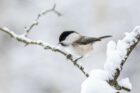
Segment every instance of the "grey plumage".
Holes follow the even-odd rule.
[[[86,44],[93,43],[97,41],[101,41],[103,39],[108,38],[113,36],[107,35],[107,36],[97,37],[98,38],[93,37],[89,37],[83,36],[78,40],[74,42],[76,43],[86,45]]]

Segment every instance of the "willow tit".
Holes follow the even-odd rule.
[[[84,57],[91,53],[91,52],[93,49],[93,43],[98,42],[96,41],[101,41],[103,39],[111,37],[110,35],[103,36],[99,37],[92,37],[84,36],[75,31],[66,31],[62,32],[59,38],[59,44],[61,44],[62,48],[64,48],[66,52],[67,52],[76,57],[76,58],[79,57]]]

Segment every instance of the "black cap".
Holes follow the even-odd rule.
[[[75,33],[75,31],[65,31],[63,32],[62,32],[59,38],[59,42],[60,42],[66,39],[66,37],[70,35],[71,33]]]

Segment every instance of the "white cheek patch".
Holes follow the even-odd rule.
[[[71,34],[62,42],[69,45],[70,44],[71,44],[77,40],[81,37],[79,34],[75,33]]]

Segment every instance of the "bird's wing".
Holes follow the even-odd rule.
[[[99,38],[87,37],[84,36],[82,37],[74,43],[77,43],[83,45],[89,44],[90,43],[94,43],[96,41],[100,41],[102,39]]]
[[[103,39],[108,38],[113,36],[107,35],[106,36],[96,37],[91,37],[83,36],[74,43],[77,43],[83,45],[84,45],[96,42],[97,41],[101,41]]]

